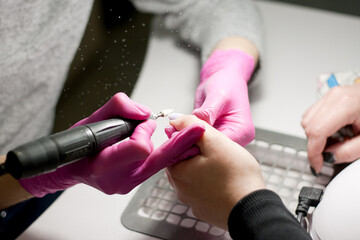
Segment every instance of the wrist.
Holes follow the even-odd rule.
[[[216,44],[213,50],[213,51],[218,50],[229,50],[233,49],[234,50],[240,50],[247,53],[248,54],[253,57],[256,63],[258,62],[259,53],[256,47],[252,42],[245,38],[237,36],[238,37],[228,37],[221,40]]]
[[[42,197],[49,193],[54,193],[68,188],[78,183],[76,180],[70,179],[66,177],[66,173],[63,172],[63,168],[60,168],[55,171],[30,178],[22,179],[19,180],[20,185],[28,192],[35,197]]]
[[[248,82],[255,68],[255,62],[254,57],[245,52],[241,50],[235,49],[231,49],[225,50],[219,49],[215,50],[205,63],[202,68],[201,73],[201,82],[202,82],[209,78],[213,74],[223,70],[228,69],[233,72],[238,74],[244,81]]]

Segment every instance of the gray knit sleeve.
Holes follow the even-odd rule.
[[[262,22],[261,17],[256,5],[253,0],[131,0],[138,10],[158,14],[162,21],[163,26],[180,34],[181,39],[200,48],[201,50],[202,63],[207,59],[216,43],[222,39],[234,36],[240,36],[248,39],[256,46],[261,56],[262,54]]]

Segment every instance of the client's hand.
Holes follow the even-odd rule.
[[[206,131],[197,144],[201,153],[197,156],[179,163],[167,168],[168,177],[170,182],[176,191],[179,200],[187,204],[192,208],[194,215],[200,219],[227,230],[227,221],[231,210],[238,201],[248,194],[256,190],[265,188],[265,183],[263,179],[259,165],[253,156],[243,148],[215,129],[203,121],[193,116],[183,116],[170,122],[172,126],[181,131],[192,124],[200,123],[206,126]]]

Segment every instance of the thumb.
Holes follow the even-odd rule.
[[[205,127],[201,124],[197,123],[189,126],[184,129],[178,133],[172,135],[170,139],[160,146],[159,148],[155,149],[136,171],[135,174],[139,176],[141,180],[145,180],[157,172],[162,169],[178,162],[179,161],[199,153],[199,149],[194,146],[201,137],[205,131]]]
[[[360,158],[360,135],[359,135],[343,142],[335,144],[332,145],[325,150],[323,155],[324,157],[324,161],[332,162],[336,164],[355,161],[355,160]]]
[[[203,120],[212,126],[213,126],[218,117],[220,116],[223,109],[225,103],[222,97],[216,96],[211,96],[211,94],[206,97],[206,98],[204,102],[201,107],[196,109],[193,111],[193,115],[194,115],[200,119]]]

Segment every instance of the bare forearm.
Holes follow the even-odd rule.
[[[19,182],[10,175],[6,173],[6,175],[0,177],[0,196],[1,194],[0,203],[0,209],[3,209],[23,201],[32,197],[32,195],[25,190],[19,183]],[[0,163],[6,162],[5,161],[6,157],[4,156],[0,156]]]
[[[259,54],[258,50],[254,44],[252,42],[245,38],[241,37],[229,37],[219,41],[215,46],[213,50],[213,51],[218,50],[222,50],[237,49],[245,52],[253,57],[256,63],[258,62]]]

